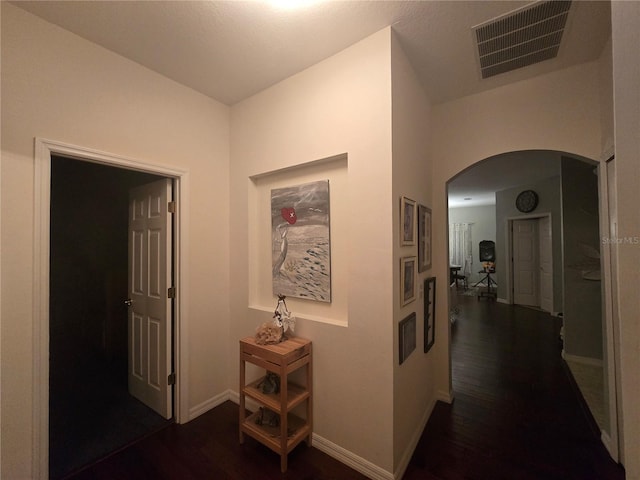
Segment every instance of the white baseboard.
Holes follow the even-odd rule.
[[[603,360],[601,359],[594,358],[575,355],[570,354],[566,353],[564,349],[562,351],[562,358],[566,361],[570,361],[581,364],[586,365],[598,367],[603,367]]]
[[[507,304],[512,304],[506,299],[502,299],[504,298],[497,297],[496,300],[498,303]]]
[[[373,480],[396,480],[393,474],[345,449],[314,433],[312,436],[312,445],[319,450]]]
[[[395,474],[391,473],[348,450],[324,438],[316,433],[312,433],[312,446],[333,458],[373,480],[397,480],[401,478],[407,467],[428,420],[434,408],[436,400],[440,400],[451,403],[453,397],[452,393],[438,392],[435,399],[429,406],[419,424],[419,428],[415,431],[409,446],[404,454],[399,467]],[[251,411],[255,411],[261,405],[246,397],[245,402],[246,408]],[[239,396],[237,392],[229,391],[229,400],[239,403]]]
[[[454,397],[454,393],[452,389],[447,392],[440,390],[436,392],[436,400],[439,400],[449,404],[453,403]]]
[[[230,390],[224,392],[201,403],[189,409],[189,421],[194,419],[228,400],[232,399],[233,392]],[[237,392],[235,395],[237,396]]]
[[[615,449],[610,436],[607,432],[603,431],[601,433],[601,440],[603,444],[609,453],[611,457],[615,462],[619,462],[617,447]]]
[[[434,408],[437,400],[451,404],[454,398],[453,391],[446,392],[438,391],[434,400],[430,403],[416,429],[395,473],[390,472],[315,433],[312,433],[312,446],[335,459],[373,480],[398,480],[402,478]],[[239,405],[239,394],[233,390],[228,390],[224,399],[216,404],[229,400]],[[246,407],[249,411],[254,411],[261,405],[248,398],[244,398]],[[203,409],[205,405],[213,404],[213,399],[193,409]],[[205,409],[200,413],[203,413],[209,409]]]
[[[401,480],[407,468],[428,421],[435,406],[435,402],[441,398],[436,398],[431,401],[427,409],[424,413],[413,435],[409,444],[400,460],[399,466],[392,477],[396,480]],[[450,395],[445,395],[449,398],[450,398]]]
[[[368,477],[375,480],[394,480],[393,475],[389,472],[374,464],[339,446],[315,433],[312,433],[312,446]],[[248,410],[255,411],[260,407],[259,403],[245,397],[245,405]],[[230,390],[230,400],[239,405],[239,393]]]

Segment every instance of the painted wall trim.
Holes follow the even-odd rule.
[[[378,466],[315,433],[312,433],[312,445],[319,450],[371,479],[378,480],[395,480],[394,475]],[[245,398],[246,408],[250,411],[256,411],[261,405],[249,398]],[[228,399],[239,405],[239,393],[229,389]],[[411,450],[415,449],[415,444]],[[212,398],[208,403],[214,400]]]
[[[335,326],[342,327],[348,327],[348,322],[346,321],[336,319],[323,316],[311,315],[304,313],[302,314],[297,314],[296,317],[298,319],[315,321]],[[250,304],[247,309],[258,312],[267,312],[271,314],[273,313],[273,307]]]
[[[610,435],[605,431],[601,431],[601,441],[609,453],[612,457],[614,461],[618,462],[618,451],[617,444],[612,442]]]
[[[326,454],[373,480],[395,480],[396,477],[391,473],[343,448],[314,433],[312,435],[312,443],[314,447]]]
[[[239,403],[238,394],[228,389],[220,394],[210,398],[193,407],[189,409],[189,416],[188,421],[190,421],[209,411],[227,401],[230,400],[234,401],[234,403]],[[233,398],[235,394],[235,399]]]
[[[437,401],[441,401],[446,403],[449,404],[453,403],[454,397],[454,393],[452,389],[447,392],[440,390],[436,392],[436,399]]]
[[[49,449],[49,296],[51,161],[52,155],[60,155],[84,161],[171,177],[175,180],[175,197],[178,203],[178,214],[176,218],[175,249],[177,253],[174,265],[179,286],[175,304],[175,318],[176,326],[174,339],[177,379],[174,394],[174,415],[177,423],[183,423],[189,420],[188,401],[189,395],[188,342],[188,289],[189,203],[189,171],[164,165],[151,164],[101,151],[35,137],[34,213],[33,252],[33,374],[32,382],[33,396],[32,474],[35,479],[48,479]]]
[[[620,329],[617,300],[617,268],[613,263],[615,245],[602,245],[605,236],[613,236],[613,222],[617,223],[615,192],[615,185],[609,184],[615,180],[615,149],[613,145],[603,151],[598,169],[599,183],[599,210],[601,245],[602,285],[604,324],[603,332],[605,345],[603,362],[606,368],[605,373],[608,379],[608,388],[606,392],[609,408],[609,434],[603,431],[601,439],[614,461],[621,461],[621,454],[623,439],[621,435],[622,408],[620,403],[622,396],[620,376],[620,346],[619,333]]]
[[[418,428],[414,432],[407,448],[402,456],[397,469],[394,473],[393,478],[398,480],[402,479],[420,439],[435,406],[438,398],[431,399],[431,401],[418,424]]]

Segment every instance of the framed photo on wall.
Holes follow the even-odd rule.
[[[430,277],[424,280],[424,352],[427,353],[433,345],[435,340],[435,320],[436,288],[436,277]]]
[[[431,268],[432,264],[432,247],[431,241],[432,219],[431,209],[423,205],[418,205],[417,213],[418,215],[418,271],[423,272]]]
[[[408,246],[415,245],[416,241],[415,223],[416,209],[416,203],[415,201],[403,196],[401,199],[401,210],[400,214],[401,232],[401,246]]]
[[[416,348],[416,313],[414,312],[399,322],[399,363],[402,364]]]
[[[415,256],[411,256],[409,257],[405,257],[401,259],[401,263],[400,280],[401,284],[400,286],[401,306],[405,306],[415,300],[416,296],[417,260]]]

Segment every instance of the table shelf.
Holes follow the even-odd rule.
[[[281,413],[282,401],[280,393],[263,393],[259,386],[264,377],[245,386],[244,390],[244,394],[279,414]],[[309,397],[310,392],[304,387],[288,381],[287,390],[286,411],[290,411]]]
[[[259,415],[259,412],[255,412],[247,417],[241,427],[242,431],[259,441],[272,450],[277,453],[281,453],[282,443],[280,426],[275,427],[266,425],[260,425],[256,423],[256,419]],[[288,453],[311,433],[309,424],[303,419],[293,414],[289,413],[287,416],[287,430],[286,453]]]
[[[281,455],[281,472],[287,472],[287,454],[304,439],[310,447],[313,427],[312,404],[312,346],[311,341],[297,337],[289,338],[278,344],[272,345],[258,345],[252,336],[240,340],[240,384],[239,433],[240,443],[243,443],[245,433]],[[251,363],[279,376],[280,380],[280,391],[276,393],[263,393],[259,386],[264,377],[246,384],[246,363]],[[260,411],[255,412],[247,417],[245,407],[247,397],[278,415],[280,421],[278,426],[258,425],[255,420],[260,415]],[[288,375],[301,368],[306,372],[306,386],[289,381]],[[293,409],[306,403],[306,419],[290,413]]]

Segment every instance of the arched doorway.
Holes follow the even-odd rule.
[[[534,232],[535,252],[543,242],[538,236],[538,223],[553,233],[549,239],[552,270],[546,278],[547,288],[551,288],[552,302],[542,309],[563,319],[563,356],[585,397],[602,433],[602,438],[613,457],[617,460],[617,419],[615,367],[612,338],[608,336],[602,305],[609,302],[601,285],[600,264],[600,235],[599,166],[597,162],[575,155],[546,150],[530,150],[505,153],[487,158],[470,166],[450,179],[446,185],[448,208],[447,223],[468,225],[474,247],[482,240],[495,240],[496,246],[497,302],[509,304],[523,304],[516,293],[519,277],[529,273],[518,270],[515,252],[518,247],[517,225],[530,225]],[[469,272],[469,285],[476,285],[479,262],[476,249],[466,252],[473,265]],[[536,200],[534,207],[527,210],[515,201],[523,191],[535,192]],[[535,289],[542,290],[542,266],[538,258],[532,271]],[[595,375],[601,382],[595,387],[589,384]],[[539,300],[537,304],[523,302],[535,308],[543,308]]]

